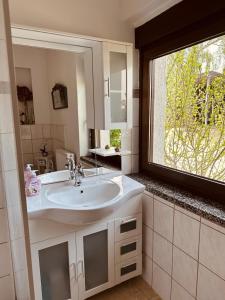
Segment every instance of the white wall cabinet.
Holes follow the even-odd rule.
[[[89,96],[86,100],[90,102],[86,107],[93,107],[94,102],[94,119],[93,116],[93,110],[87,108],[87,116],[88,127],[91,128],[106,130],[111,129],[126,129],[132,127],[132,105],[133,83],[133,48],[131,44],[126,44],[110,42],[102,42],[93,48],[93,98]],[[90,87],[90,73],[87,68],[86,77]]]
[[[66,234],[62,237],[53,238],[32,244],[32,256],[33,272],[35,288],[35,299],[40,300],[83,300],[124,281],[141,274],[142,270],[142,233],[140,224],[142,223],[142,215],[140,211],[135,211],[126,216],[121,217],[110,220],[104,223],[98,223],[83,227],[72,233]],[[139,203],[138,208],[141,208]]]

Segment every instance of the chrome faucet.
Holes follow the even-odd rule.
[[[70,172],[70,180],[75,180],[74,185],[75,186],[80,186],[82,181],[81,182],[81,177],[84,177],[84,174],[83,169],[80,163],[76,164],[74,159],[70,157],[70,158],[67,159],[67,164],[65,166]]]

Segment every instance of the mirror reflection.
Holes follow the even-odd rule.
[[[16,79],[21,135],[21,140],[24,165],[31,164],[33,169],[37,170],[37,174],[43,174],[65,169],[68,165],[68,159],[72,157],[76,164],[80,164],[85,176],[89,176],[106,172],[109,170],[121,170],[121,154],[126,152],[121,150],[122,130],[120,129],[102,130],[88,127],[87,112],[90,107],[90,102],[87,101],[88,78],[87,74],[89,66],[85,60],[85,56],[89,49],[82,49],[78,52],[67,51],[18,45],[13,46],[14,54]],[[123,86],[126,79],[124,68],[120,69],[115,58],[113,58],[112,79],[115,84],[110,87],[110,93],[121,98],[121,94],[125,93]],[[122,66],[125,66],[124,57],[119,55],[119,59],[118,64],[122,59]],[[112,110],[113,115],[121,115]]]

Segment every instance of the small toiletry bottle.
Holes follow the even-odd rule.
[[[24,171],[24,175],[25,185],[26,183],[29,179],[29,178],[32,174],[32,169],[30,168],[34,165],[31,164],[27,164]]]
[[[33,172],[31,168],[32,165],[31,164],[27,164],[24,172],[25,186],[25,193],[27,197],[32,196],[38,195],[40,193],[41,187],[41,181],[37,176],[34,170]]]
[[[32,174],[30,178],[27,192],[29,196],[35,196],[39,195],[39,194],[41,190],[41,181],[36,174],[35,171],[32,171]]]

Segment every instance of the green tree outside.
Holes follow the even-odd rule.
[[[225,37],[223,36],[191,47],[166,56],[166,91],[167,95],[165,126],[164,157],[164,165],[220,181],[225,181],[225,67]]]

